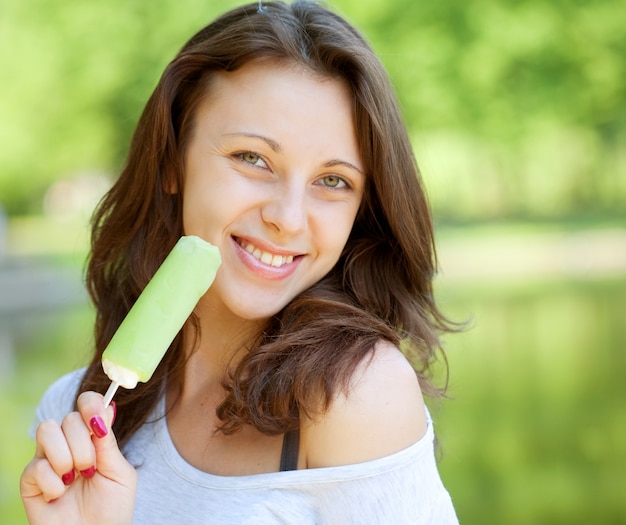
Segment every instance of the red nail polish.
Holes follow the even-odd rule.
[[[62,476],[62,480],[64,484],[64,485],[69,486],[73,482],[75,478],[75,474],[74,470],[72,470]]]
[[[92,466],[87,469],[80,471],[80,473],[83,478],[88,479],[92,478],[95,474],[96,470],[95,466]]]
[[[117,413],[117,407],[115,401],[111,401],[110,405],[112,406],[113,410],[113,417],[111,423],[111,427],[115,421]]]
[[[99,416],[94,416],[90,421],[90,427],[96,437],[101,438],[107,435],[108,431],[104,422]]]

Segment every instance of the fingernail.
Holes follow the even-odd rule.
[[[108,431],[106,426],[103,420],[98,416],[94,416],[90,421],[90,427],[96,437],[101,438],[107,435]]]
[[[95,466],[92,466],[87,469],[80,471],[81,476],[86,479],[92,478],[95,474],[96,470]]]
[[[117,407],[115,401],[111,401],[110,405],[112,406],[113,411],[113,415],[111,423],[111,427],[115,421],[117,413]]]
[[[62,480],[64,484],[64,485],[68,486],[73,482],[75,478],[75,474],[74,470],[72,470],[63,475],[62,476]]]

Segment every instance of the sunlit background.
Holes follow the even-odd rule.
[[[453,319],[470,321],[467,332],[445,338],[450,368],[450,399],[432,406],[440,442],[440,469],[463,524],[626,524],[626,113],[626,2],[622,0],[522,0],[514,1],[334,0],[330,4],[361,28],[385,62],[397,88],[436,217],[441,271],[436,285],[441,306]],[[4,0],[0,6],[0,441],[0,524],[19,525],[26,522],[18,496],[18,477],[34,448],[27,435],[36,405],[45,388],[60,375],[85,363],[90,352],[92,315],[81,280],[88,243],[87,224],[94,205],[120,170],[135,122],[162,69],[193,31],[236,2],[223,0],[110,0],[101,3],[76,0]]]

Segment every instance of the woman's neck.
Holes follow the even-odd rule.
[[[180,393],[183,398],[198,395],[200,391],[214,392],[221,390],[222,382],[229,370],[233,370],[257,339],[266,325],[266,321],[248,320],[234,316],[230,311],[226,311],[200,303],[195,311],[198,321],[199,332],[196,332],[193,326],[188,326],[185,336],[185,351],[186,361]]]

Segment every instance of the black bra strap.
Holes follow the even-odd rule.
[[[295,429],[285,433],[282,446],[280,466],[280,471],[298,470],[297,469],[299,450],[299,429]]]

